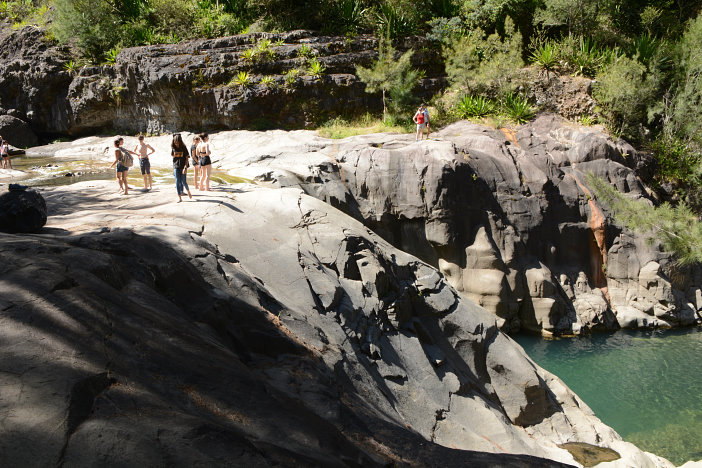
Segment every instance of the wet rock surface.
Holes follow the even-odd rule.
[[[612,448],[622,455],[622,464],[635,460],[638,466],[668,466],[665,461],[637,450],[601,423],[564,384],[532,363],[520,347],[498,330],[496,317],[464,298],[430,265],[393,247],[359,222],[297,188],[271,189],[251,185],[195,195],[194,201],[175,204],[171,186],[125,197],[114,193],[114,182],[83,182],[72,186],[44,190],[51,216],[48,226],[38,235],[7,235],[0,238],[3,340],[0,360],[3,395],[0,459],[28,466],[53,464],[79,466],[102,464],[246,466],[385,466],[389,464],[432,466],[558,466],[577,463],[558,443],[581,442]]]

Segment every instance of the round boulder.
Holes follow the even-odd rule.
[[[0,195],[0,232],[13,233],[23,233],[36,232],[44,226],[47,220],[47,207],[44,198],[37,192],[33,190],[11,190]]]
[[[29,124],[18,118],[10,115],[0,115],[0,135],[12,145],[16,147],[26,148],[38,145],[38,139],[36,135],[29,126]]]

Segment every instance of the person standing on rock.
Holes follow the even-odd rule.
[[[193,142],[190,148],[191,162],[193,166],[194,170],[194,174],[195,188],[199,190],[199,161],[197,153],[197,147],[200,141],[200,137],[197,135],[193,138]]]
[[[428,140],[429,139],[430,127],[429,112],[425,104],[420,105],[420,109],[423,109],[424,118],[424,122],[427,133],[426,134],[426,139]]]
[[[419,141],[423,139],[423,134],[425,126],[425,116],[423,106],[421,106],[414,115],[413,120],[417,126],[416,137],[416,141]]]
[[[115,152],[115,160],[110,167],[116,166],[116,177],[119,184],[120,190],[125,195],[129,194],[128,193],[127,173],[133,162],[132,156],[138,156],[136,153],[123,148],[124,139],[120,137],[114,140]]]
[[[144,191],[152,190],[152,178],[150,172],[150,165],[149,156],[155,152],[154,148],[149,145],[150,144],[145,143],[143,134],[138,136],[138,143],[134,150],[134,152],[138,153],[139,157],[140,170],[144,180]]]
[[[211,161],[210,157],[211,153],[209,141],[209,137],[207,133],[202,133],[200,136],[200,141],[197,147],[197,152],[201,175],[200,184],[199,186],[200,190],[210,191],[210,183]]]
[[[179,199],[178,203],[182,202],[182,195],[185,189],[189,198],[193,199],[187,183],[187,169],[189,165],[188,159],[189,155],[187,148],[180,134],[177,133],[173,135],[171,155],[173,159],[173,164],[176,187]]]
[[[0,156],[2,163],[2,168],[6,170],[9,163],[9,169],[13,169],[11,161],[9,154],[9,146],[7,141],[0,136]]]

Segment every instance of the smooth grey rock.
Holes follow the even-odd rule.
[[[15,117],[8,115],[0,115],[0,135],[11,144],[16,147],[26,148],[38,145],[38,138],[27,123]]]

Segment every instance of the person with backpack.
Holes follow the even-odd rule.
[[[128,195],[127,173],[129,169],[133,164],[133,156],[138,156],[137,153],[128,150],[122,147],[125,141],[121,137],[114,140],[115,152],[114,151],[115,160],[110,167],[116,166],[116,177],[119,184],[120,190],[124,195]]]
[[[182,194],[187,190],[188,198],[193,199],[187,183],[187,170],[189,166],[188,160],[189,156],[188,150],[180,134],[181,133],[174,133],[171,145],[172,149],[171,153],[172,157],[176,187],[179,199],[178,203],[182,202]]]
[[[413,116],[413,120],[417,126],[416,137],[416,141],[419,141],[423,139],[424,129],[426,125],[425,120],[424,106],[422,105]]]

